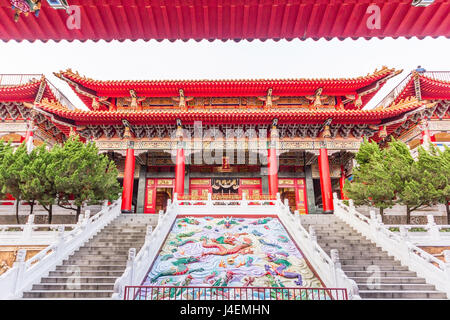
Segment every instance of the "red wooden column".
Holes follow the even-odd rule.
[[[271,131],[271,138],[270,145],[268,151],[268,174],[269,194],[275,197],[278,192],[278,169],[277,152],[277,148],[278,130],[274,124]]]
[[[185,168],[185,155],[183,145],[182,136],[183,138],[182,128],[180,122],[177,125],[177,141],[176,161],[175,168],[175,187],[174,192],[177,193],[177,196],[181,196],[184,195],[184,190]]]
[[[322,196],[323,205],[323,209],[324,213],[333,213],[334,208],[333,203],[332,188],[330,175],[328,155],[326,148],[321,148],[320,150],[318,162],[319,166],[320,176],[320,181]]]
[[[345,174],[344,167],[345,166],[341,165],[341,176],[339,181],[340,183],[340,187],[341,199],[343,200],[347,200],[347,198],[345,196],[343,191],[345,183]]]
[[[126,153],[125,167],[124,172],[123,186],[122,201],[122,208],[121,206],[122,213],[132,213],[132,206],[133,188],[134,180],[135,162],[134,145],[134,141],[128,141],[128,145]],[[128,126],[126,127],[124,137],[131,137]]]

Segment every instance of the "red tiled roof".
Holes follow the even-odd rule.
[[[414,78],[417,76],[420,82],[420,86],[421,98],[427,100],[450,100],[450,72],[431,72],[419,73],[415,71],[411,73],[410,78],[403,90],[401,91],[395,99],[396,102],[404,99],[409,96],[415,96]],[[442,80],[446,78],[449,80]]]
[[[33,79],[29,82],[24,84],[0,85],[0,102],[34,102],[39,90],[41,83],[46,82],[46,86],[44,91],[43,98],[56,100],[55,96],[52,91],[47,84],[45,77],[42,76],[40,79]]]
[[[421,39],[427,36],[436,37],[441,36],[450,37],[450,2],[446,0],[436,0],[427,7],[413,7],[410,0],[266,0],[103,0],[99,1],[87,0],[69,0],[70,4],[80,7],[81,19],[81,29],[68,29],[66,23],[68,16],[63,10],[54,10],[43,0],[39,17],[22,15],[16,24],[13,20],[14,13],[8,0],[0,1],[0,40],[62,40],[122,40],[155,39],[160,40],[217,39],[238,41],[242,39],[311,39],[353,38],[416,37]],[[367,21],[374,12],[367,9],[374,3],[380,8],[381,23],[380,28],[367,28]]]
[[[101,111],[70,110],[55,103],[44,101],[38,105],[39,109],[52,115],[62,121],[70,122],[77,125],[120,125],[125,118],[133,125],[164,124],[174,124],[178,118],[185,124],[191,124],[195,121],[201,121],[205,124],[225,124],[232,123],[236,124],[251,123],[269,124],[276,117],[280,124],[305,124],[322,123],[331,117],[334,124],[347,124],[351,123],[370,124],[379,124],[384,121],[401,116],[405,113],[416,109],[427,104],[427,101],[418,101],[414,99],[407,99],[388,109],[354,110],[336,110],[331,107],[329,111],[321,110],[310,110],[306,108],[298,108],[298,110],[282,110],[274,108],[270,110],[255,109],[251,110],[190,110],[186,111],[174,110],[119,111],[113,112]]]
[[[384,84],[390,78],[400,73],[402,71],[383,67],[381,69],[365,76],[350,78],[295,79],[252,79],[230,80],[166,80],[152,81],[148,80],[140,81],[121,80],[111,81],[95,80],[85,77],[73,72],[69,69],[54,74],[58,77],[66,81],[85,104],[90,108],[92,103],[92,98],[80,92],[76,87],[98,97],[128,97],[132,88],[138,96],[166,97],[171,96],[175,97],[179,95],[179,89],[183,89],[186,96],[228,96],[265,96],[268,89],[273,88],[273,96],[292,96],[313,95],[318,88],[323,88],[322,95],[337,95],[344,96],[362,92],[379,84],[376,90],[362,97],[363,107],[370,99]],[[346,108],[354,108],[353,103],[349,103]]]

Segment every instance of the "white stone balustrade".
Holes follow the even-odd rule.
[[[34,224],[35,215],[29,215],[28,220],[26,224],[12,225],[0,225],[0,245],[18,246],[31,245],[37,246],[44,245],[49,245],[57,241],[58,235],[61,229],[64,232],[69,232],[76,228],[77,224]]]
[[[71,232],[64,232],[63,226],[57,226],[56,241],[25,262],[26,250],[19,250],[16,260],[12,268],[0,276],[0,299],[11,299],[20,298],[24,291],[30,291],[33,284],[38,283],[42,277],[47,276],[50,271],[60,264],[72,254],[93,236],[120,215],[121,200],[120,198],[111,205],[105,208],[92,217],[86,214],[83,217]]]
[[[414,244],[420,246],[450,246],[450,225],[436,225],[433,215],[427,215],[427,225],[385,225],[388,229],[395,233],[399,232],[400,236],[404,239],[409,241]]]
[[[335,215],[345,222],[364,236],[369,239],[400,261],[405,266],[414,271],[421,277],[426,279],[427,283],[435,285],[436,289],[445,292],[450,299],[450,264],[442,261],[421,249],[410,241],[412,232],[407,232],[407,228],[417,228],[417,225],[411,226],[398,226],[401,230],[398,234],[389,230],[392,226],[384,225],[381,221],[380,217],[371,212],[369,218],[356,211],[352,201],[349,201],[349,206],[345,205],[342,200],[338,200],[335,193],[334,198]],[[426,228],[429,237],[437,237],[436,228],[438,228],[433,219],[429,218]],[[430,229],[434,229],[430,234]]]

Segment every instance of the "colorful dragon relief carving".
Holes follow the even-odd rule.
[[[291,239],[283,226],[277,218],[247,218],[229,217],[225,218],[207,217],[186,217],[177,219],[143,285],[173,286],[238,287],[322,287],[321,283],[309,267],[301,253]]]

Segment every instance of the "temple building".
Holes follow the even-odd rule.
[[[120,172],[119,179],[123,185],[122,208],[123,213],[158,213],[176,193],[178,198],[205,199],[210,193],[214,199],[241,199],[244,195],[248,199],[274,198],[278,192],[282,199],[288,199],[291,209],[304,214],[333,213],[332,193],[336,192],[343,198],[342,190],[345,180],[351,176],[354,156],[364,138],[385,144],[392,136],[408,143],[412,150],[422,143],[448,143],[450,84],[448,73],[427,72],[421,69],[414,70],[375,109],[365,109],[367,104],[386,82],[402,71],[383,67],[370,74],[354,78],[322,79],[199,80],[145,81],[106,81],[90,79],[70,70],[54,73],[57,77],[68,83],[86,106],[83,110],[74,108],[62,95],[56,96],[49,82],[43,77],[16,84],[0,86],[0,111],[2,115],[1,133],[4,141],[12,138],[18,143],[26,139],[34,131],[35,140],[46,141],[50,144],[62,142],[71,135],[79,135],[83,141],[95,141],[101,153],[105,153],[116,162]]]

